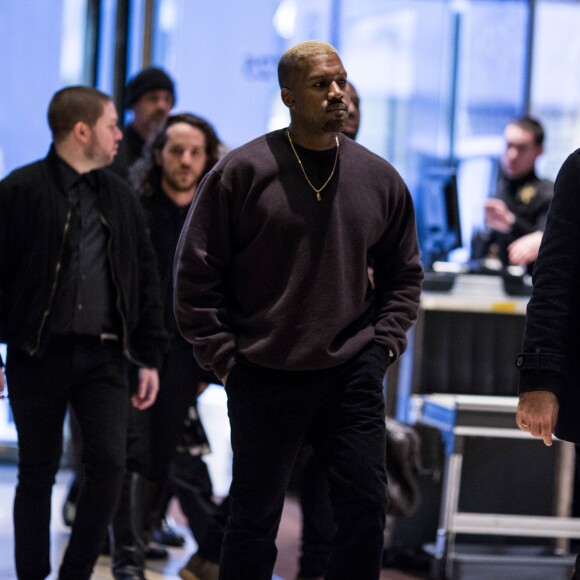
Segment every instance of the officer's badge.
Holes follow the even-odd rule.
[[[537,193],[537,188],[533,185],[527,185],[518,190],[517,197],[523,204],[528,205]]]

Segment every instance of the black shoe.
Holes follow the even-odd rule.
[[[159,527],[152,532],[152,540],[159,544],[172,547],[183,547],[185,544],[185,538],[172,527],[164,517]]]
[[[141,570],[135,566],[126,566],[117,570],[113,570],[113,576],[115,580],[146,580],[143,570]]]
[[[145,555],[146,559],[153,560],[163,560],[169,558],[169,552],[165,548],[149,545],[146,550]]]

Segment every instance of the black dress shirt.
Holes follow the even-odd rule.
[[[94,173],[79,174],[61,159],[60,168],[64,186],[68,196],[71,216],[69,230],[66,241],[54,304],[51,314],[51,330],[52,334],[98,335],[105,333],[119,333],[119,324],[115,310],[115,292],[108,259],[107,246],[109,234],[106,226],[102,220],[98,205],[99,182]]]

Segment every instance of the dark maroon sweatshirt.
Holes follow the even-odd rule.
[[[259,138],[227,154],[202,181],[179,241],[175,263],[175,314],[182,335],[193,344],[195,356],[202,367],[213,369],[218,377],[223,377],[239,358],[256,365],[283,370],[312,370],[332,367],[347,361],[374,340],[384,346],[393,360],[405,350],[407,329],[416,321],[422,277],[416,234],[414,208],[410,194],[401,177],[389,163],[340,134],[339,158],[334,176],[317,201],[315,193],[305,180],[283,129]],[[367,258],[374,262],[374,292],[368,284]]]

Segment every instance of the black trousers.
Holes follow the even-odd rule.
[[[139,473],[152,480],[167,480],[173,462],[177,453],[176,448],[182,434],[190,405],[196,404],[198,383],[202,380],[201,370],[194,359],[190,345],[186,343],[186,347],[174,348],[167,353],[159,370],[160,388],[155,404],[145,411],[130,410],[127,438],[128,442],[127,469]],[[137,369],[131,369],[130,382],[137,384]],[[208,443],[201,426],[200,441]]]
[[[167,478],[170,489],[178,499],[182,510],[186,516],[193,535],[204,558],[218,562],[226,519],[222,516],[224,510],[212,501],[213,487],[207,465],[200,455],[193,456],[185,451],[178,452],[177,447],[189,444],[193,447],[201,447],[209,444],[200,420],[190,421],[190,427],[187,431],[188,436],[184,437],[185,428],[184,423],[190,407],[196,404],[198,384],[204,377],[193,356],[190,345],[182,340],[166,355],[160,374],[160,379],[162,387],[158,401],[152,410],[152,460],[154,477]]]
[[[229,512],[229,496],[218,506],[212,499],[213,487],[207,465],[201,457],[188,456],[184,453],[178,453],[172,465],[170,472],[170,482],[184,514],[187,518],[192,533],[198,545],[198,554],[204,559],[219,564],[227,516]]]
[[[301,551],[298,576],[302,578],[315,578],[324,576],[327,564],[331,554],[335,531],[334,517],[330,497],[330,489],[327,475],[321,468],[311,446],[307,444],[301,451],[303,464],[301,472],[300,501],[302,517]]]
[[[126,365],[118,344],[102,344],[97,338],[76,337],[52,339],[42,357],[33,357],[9,347],[6,369],[12,409],[18,434],[19,456],[19,472],[14,504],[15,557],[18,578],[22,580],[41,580],[50,574],[50,529],[52,488],[61,458],[63,423],[68,403],[73,408],[81,429],[83,446],[82,455],[85,477],[78,499],[76,515],[70,539],[59,573],[60,580],[88,580],[90,576],[118,500],[126,458],[125,451],[128,407]]]
[[[231,504],[220,564],[220,579],[225,580],[270,580],[276,557],[275,541],[293,461],[302,443],[309,439],[321,465],[328,475],[337,530],[325,576],[326,580],[375,580],[379,578],[387,504],[385,459],[386,453],[385,413],[382,381],[386,370],[387,356],[384,348],[373,343],[352,360],[336,368],[306,372],[291,372],[260,368],[239,361],[231,371],[226,385],[233,451],[233,478],[230,493]]]
[[[225,525],[224,507],[218,506],[212,501],[213,489],[207,466],[202,457],[177,452],[177,447],[182,438],[189,407],[195,405],[198,384],[202,378],[201,370],[195,361],[189,344],[180,339],[165,356],[160,372],[160,390],[155,405],[142,412],[130,408],[127,441],[128,458],[122,500],[113,521],[112,532],[113,555],[112,562],[114,571],[144,570],[145,548],[153,529],[161,520],[171,496],[176,495],[199,547],[199,551],[205,559],[218,562]],[[192,445],[208,444],[201,422],[196,422],[197,429],[192,429]]]

